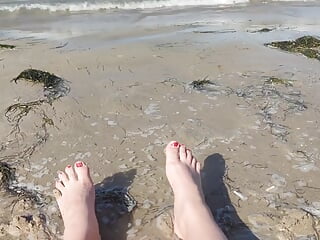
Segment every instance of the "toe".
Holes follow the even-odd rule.
[[[60,192],[64,192],[63,191],[65,187],[60,180],[56,180],[55,185],[55,186]]]
[[[179,148],[179,153],[181,161],[185,163],[187,163],[187,156],[186,147],[185,145],[181,145],[180,150]]]
[[[179,143],[175,141],[171,141],[166,147],[165,149],[166,159],[167,163],[178,161],[179,161],[179,151],[180,145]]]
[[[196,164],[196,170],[198,174],[200,174],[201,168],[201,164],[202,163],[198,162]]]
[[[192,158],[191,164],[191,168],[195,170],[196,170],[196,168],[197,160],[194,158]]]
[[[63,171],[58,171],[58,176],[59,180],[63,183],[63,185],[67,184],[69,180],[66,174],[67,173],[61,172]]]
[[[89,172],[89,169],[84,162],[80,161],[79,161],[77,162],[76,162],[74,167],[75,169],[76,174],[78,178],[78,180],[85,182],[89,182],[93,183],[92,182]]]
[[[187,164],[191,164],[191,163],[193,156],[191,150],[187,149],[186,152],[186,160]]]
[[[54,189],[53,192],[54,197],[58,200],[58,198],[59,200],[62,195],[61,193],[58,189]]]
[[[71,165],[67,165],[67,168],[66,166],[65,171],[69,180],[71,181],[73,180],[77,180],[77,178],[74,170],[72,166]]]

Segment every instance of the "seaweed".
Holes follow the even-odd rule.
[[[135,207],[136,207],[137,203],[133,197],[131,196],[126,188],[122,188],[116,187],[117,188],[109,189],[97,189],[96,192],[96,197],[97,201],[100,205],[104,205],[108,207],[108,206],[113,205],[113,209],[115,207],[120,210],[120,212],[124,213],[128,213],[132,212]]]
[[[1,189],[12,195],[16,196],[17,198],[12,203],[13,207],[19,200],[24,199],[22,200],[27,200],[35,204],[40,204],[43,197],[41,194],[35,191],[27,189],[24,187],[20,187],[13,185],[16,180],[15,175],[16,169],[10,166],[8,163],[4,162],[0,162],[0,185]]]
[[[32,143],[23,148],[20,152],[6,156],[0,158],[1,161],[25,160],[30,158],[37,148],[47,141],[49,137],[47,126],[54,126],[54,121],[50,118],[48,116],[42,106],[42,105],[47,104],[52,105],[53,101],[68,94],[71,89],[65,80],[53,74],[44,71],[32,69],[28,69],[20,73],[16,78],[15,77],[12,81],[16,82],[23,79],[35,83],[40,83],[44,85],[44,97],[33,101],[15,103],[8,107],[5,112],[5,116],[12,127],[9,135],[13,135],[15,137],[15,141],[19,142],[19,138],[21,132],[20,125],[24,118],[29,115],[30,112],[40,115],[40,125],[36,126],[40,129],[34,134],[36,140]]]
[[[252,101],[255,101],[255,105],[259,110],[258,116],[259,114],[262,118],[263,122],[269,129],[271,134],[279,138],[284,141],[287,141],[287,137],[290,133],[289,131],[289,127],[283,124],[278,123],[276,120],[279,119],[285,120],[288,114],[292,113],[305,111],[307,108],[307,106],[302,98],[301,92],[293,90],[291,85],[283,79],[273,77],[269,77],[264,84],[258,85],[250,85],[243,88],[236,89],[235,94],[239,97],[243,98],[250,106]],[[275,87],[280,84],[291,88],[287,89],[289,90],[283,91],[288,88]],[[281,112],[282,116],[278,114]]]
[[[287,87],[289,86],[293,86],[292,82],[291,80],[275,77],[270,77],[266,79],[265,82],[267,84],[279,84],[283,85]]]
[[[0,176],[1,180],[0,185],[1,189],[8,190],[11,183],[15,178],[15,169],[11,167],[8,163],[4,162],[0,162]]]
[[[281,49],[282,50],[293,53],[299,53],[309,58],[316,59],[320,61],[320,39],[316,38],[312,36],[304,36],[292,41],[285,41],[266,43],[265,46],[270,46]]]
[[[15,133],[20,133],[20,124],[23,118],[28,115],[31,110],[35,111],[36,108],[41,105],[44,101],[45,100],[35,100],[37,101],[33,101],[25,103],[17,103],[12,105],[7,108],[5,112],[5,116],[7,119],[7,121],[13,125],[10,134]]]
[[[208,76],[206,76],[206,77],[202,79],[196,80],[190,83],[191,87],[198,90],[201,90],[207,85],[215,84],[209,80],[208,81]]]
[[[24,80],[29,81],[35,83],[35,84],[40,83],[44,85],[44,95],[50,103],[54,100],[58,99],[58,98],[66,96],[70,91],[70,88],[66,81],[60,77],[45,71],[33,69],[28,69],[23,71],[15,78],[11,80],[15,82],[16,84],[18,80]]]
[[[270,32],[274,30],[274,28],[261,28],[261,29],[253,31],[250,32],[252,33],[263,33]]]
[[[273,31],[273,29],[267,28],[263,28],[259,30],[256,32],[261,32],[259,33],[264,32],[268,32]]]
[[[5,44],[0,44],[0,49],[13,49],[17,46]]]

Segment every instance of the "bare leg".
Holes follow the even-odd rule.
[[[99,240],[100,238],[98,223],[95,213],[95,190],[90,176],[88,167],[82,162],[76,162],[74,166],[68,165],[65,170],[65,172],[60,171],[58,174],[59,180],[56,181],[56,187],[59,191],[59,194],[55,194],[58,205],[60,209],[64,224],[65,229],[64,234],[64,240]]]
[[[200,170],[201,167],[199,162],[194,158],[190,150],[187,150],[185,146],[181,145],[177,142],[170,142],[165,149],[166,157],[166,174],[174,194],[174,205],[175,227],[175,232],[182,240],[195,240],[199,239],[204,240],[225,240],[227,239],[215,222],[211,213],[204,199],[201,185]]]

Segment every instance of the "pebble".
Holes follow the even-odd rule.
[[[136,219],[135,222],[136,227],[137,226],[141,226],[142,222],[142,219]]]
[[[121,164],[123,165],[119,165],[119,169],[127,169],[129,167],[125,164]]]
[[[149,200],[145,200],[143,204],[142,208],[147,209],[151,208],[152,205],[151,204]]]
[[[283,177],[277,174],[272,174],[271,179],[271,183],[272,181],[273,185],[280,187],[282,187],[286,185],[286,179]]]

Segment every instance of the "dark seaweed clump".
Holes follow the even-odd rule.
[[[13,49],[16,47],[14,45],[2,44],[0,44],[0,49]]]
[[[320,39],[316,38],[312,36],[304,36],[292,41],[287,41],[273,42],[265,44],[266,46],[270,46],[278,48],[282,50],[294,53],[299,53],[309,58],[318,59],[320,62]]]
[[[27,69],[22,72],[15,78],[12,81],[16,82],[23,79],[34,83],[42,83],[44,86],[44,95],[50,102],[61,97],[65,96],[70,92],[70,88],[66,82],[67,81],[55,75],[48,72],[34,69]]]
[[[270,77],[266,79],[265,82],[267,84],[276,84],[283,85],[287,87],[289,86],[293,86],[292,81],[287,79],[280,78],[274,77]]]
[[[257,30],[251,32],[254,33],[263,33],[270,32],[274,30],[274,28],[264,28]]]
[[[33,203],[36,204],[40,204],[41,200],[40,199],[44,197],[40,194],[34,191],[32,191],[22,187],[14,186],[14,182],[16,181],[15,175],[16,169],[10,166],[8,163],[4,162],[0,162],[0,186],[1,190],[3,190],[13,195],[18,197],[18,199],[12,203],[14,204],[21,199],[28,200]]]
[[[1,189],[8,190],[9,190],[10,183],[15,179],[15,169],[11,167],[8,163],[2,162],[0,162],[0,185]]]
[[[263,28],[257,31],[258,32],[269,32],[273,30],[274,29],[267,28]]]
[[[130,213],[135,208],[137,204],[135,200],[129,193],[127,189],[123,188],[115,188],[113,189],[97,189],[96,192],[96,203],[97,201],[100,205],[102,204],[106,206],[112,206],[112,208],[116,208],[117,209],[124,214],[125,213]]]
[[[205,77],[205,78],[197,80],[191,82],[190,85],[193,89],[201,90],[204,89],[205,86],[213,84],[209,79],[208,81],[208,76]]]

